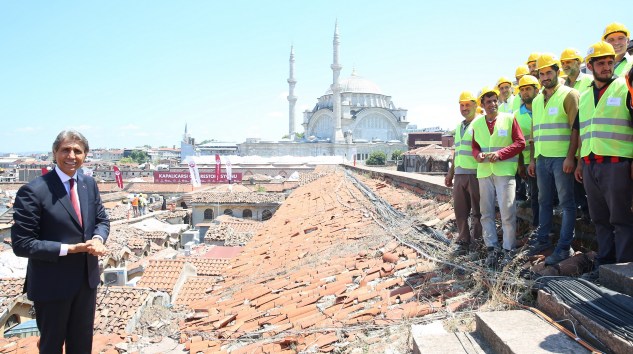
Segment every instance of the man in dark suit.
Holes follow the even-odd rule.
[[[61,353],[65,343],[66,354],[91,353],[97,287],[100,281],[98,258],[106,252],[105,242],[109,233],[109,220],[102,203],[95,179],[78,172],[89,150],[88,140],[80,133],[72,130],[60,132],[52,146],[56,165],[55,169],[20,188],[14,202],[14,224],[11,231],[13,250],[17,256],[29,258],[25,286],[28,298],[34,302],[37,323],[41,336],[39,344],[40,353]]]

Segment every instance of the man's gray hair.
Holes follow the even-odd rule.
[[[83,145],[86,154],[89,152],[89,145],[88,141],[80,132],[73,130],[62,130],[57,136],[52,146],[53,152],[54,154],[58,150],[61,144],[65,140],[69,140],[73,141],[78,142]]]

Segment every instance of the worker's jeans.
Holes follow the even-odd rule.
[[[547,157],[539,156],[536,162],[536,167],[537,181],[539,193],[538,199],[539,203],[539,216],[538,241],[544,243],[549,241],[549,234],[552,228],[553,208],[554,193],[558,193],[559,205],[562,209],[562,223],[559,238],[555,252],[560,252],[569,249],[574,236],[575,221],[576,209],[574,199],[574,178],[573,173],[563,173],[563,162],[565,158],[561,157]]]
[[[510,251],[516,247],[516,207],[515,203],[516,183],[515,176],[499,176],[491,175],[491,176],[479,179],[481,222],[483,230],[483,236],[484,242],[487,247],[498,247],[498,240],[495,223],[495,194],[496,194],[500,210],[503,233],[503,248]]]

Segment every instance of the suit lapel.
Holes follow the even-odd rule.
[[[52,184],[55,195],[61,204],[72,218],[75,222],[78,227],[80,227],[78,217],[75,212],[70,200],[69,196],[63,183],[57,174],[58,173],[48,173],[51,175],[53,183]],[[82,202],[80,197],[80,203]]]

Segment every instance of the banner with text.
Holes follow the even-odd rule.
[[[168,171],[154,171],[154,183],[179,183],[186,184],[191,183],[191,179],[189,171],[184,169],[181,171],[176,171],[172,170]],[[214,183],[228,183],[229,179],[225,171],[219,174],[219,178],[217,181],[216,178],[215,169],[199,169],[200,182],[203,184]],[[236,172],[231,174],[231,180],[238,183],[242,181],[242,172]]]

